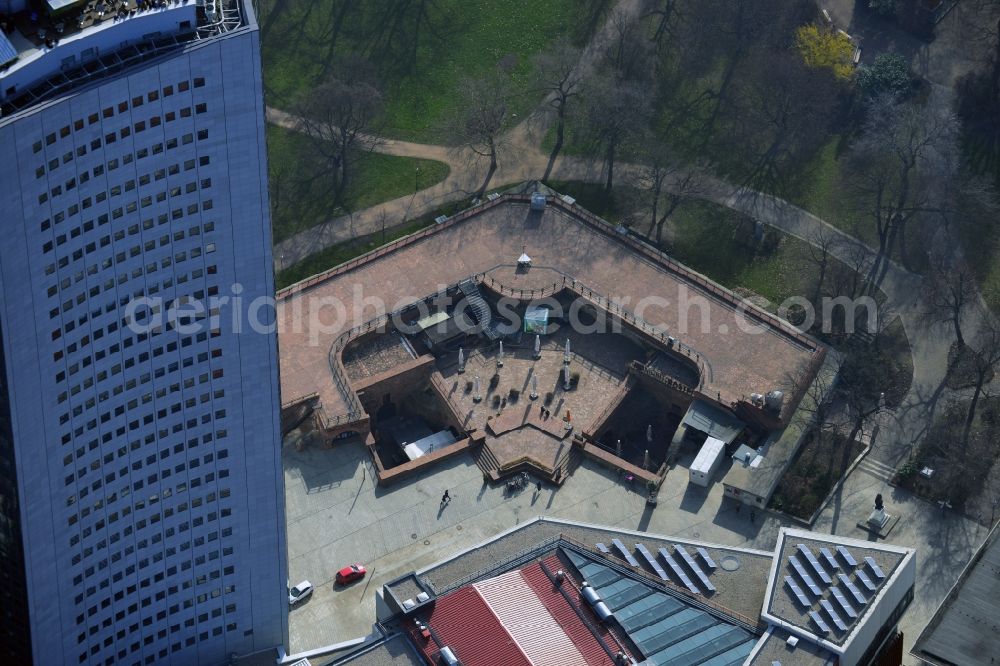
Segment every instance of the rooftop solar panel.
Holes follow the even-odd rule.
[[[839,565],[834,555],[826,548],[824,547],[819,549],[821,555],[823,559],[829,568],[833,571],[839,570]]]
[[[852,555],[844,546],[838,545],[835,550],[839,553],[849,567],[856,567],[857,563]]]
[[[824,599],[819,602],[820,604],[827,613],[839,631],[846,632],[848,628],[834,608],[828,600]]]
[[[874,559],[870,556],[866,556],[865,561],[872,571],[875,576],[880,580],[884,579],[885,575],[882,570]]]
[[[674,548],[698,579],[706,591],[713,593],[716,591],[714,586],[710,581],[705,573],[701,569],[697,562],[687,551],[684,547],[678,544],[674,544]]]
[[[802,554],[809,563],[813,570],[822,582],[827,585],[833,582],[809,548],[803,544],[798,544],[797,547],[798,551]]]
[[[0,30],[0,66],[4,65],[16,59],[17,57],[17,51],[2,30]]]
[[[669,580],[669,578],[665,572],[645,545],[641,543],[636,543],[635,546],[638,551],[653,569],[662,580]]]
[[[852,619],[857,618],[857,614],[842,591],[835,585],[831,587],[831,591],[838,604],[847,616]]]
[[[703,547],[698,547],[697,552],[704,562],[707,567],[711,570],[717,569],[717,566],[707,551]]]
[[[612,539],[612,544],[620,553],[631,566],[637,567],[641,566],[632,554],[618,538]]]
[[[809,615],[812,620],[816,625],[820,633],[829,633],[830,629],[819,613],[816,611],[810,611]]]
[[[801,605],[806,608],[812,605],[801,589],[791,576],[785,576],[785,581]]]
[[[838,574],[838,577],[842,585],[847,589],[851,596],[859,605],[863,606],[868,602],[864,596],[847,575],[843,574]]]
[[[670,569],[673,574],[677,577],[688,590],[695,594],[701,594],[700,590],[696,587],[681,567],[665,548],[660,548],[659,553]]]
[[[873,583],[864,571],[859,569],[856,572],[857,577],[868,591],[873,592],[877,590],[877,586]]]
[[[822,592],[819,587],[818,587],[797,557],[793,555],[789,559],[791,565],[813,595],[817,596],[821,596]]]

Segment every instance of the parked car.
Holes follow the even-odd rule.
[[[289,591],[289,604],[294,605],[303,600],[311,595],[314,589],[313,585],[307,580],[305,580],[290,588]]]
[[[364,565],[360,564],[353,564],[343,568],[336,573],[336,583],[340,585],[345,585],[360,579],[366,575],[367,571]]]

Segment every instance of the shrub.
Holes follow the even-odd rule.
[[[518,401],[520,393],[519,390],[511,388],[509,392],[508,397],[509,402],[513,403]]]
[[[547,392],[544,398],[544,402],[545,406],[547,406],[551,405],[554,400],[554,393],[552,392]]]
[[[466,394],[471,393],[474,387],[474,385],[473,381],[467,381],[465,385],[465,392]]]
[[[796,34],[795,45],[807,66],[815,68],[829,68],[837,79],[848,80],[853,74],[853,63],[854,47],[847,35],[840,32],[833,32],[821,29],[815,25],[806,25],[797,29]]]
[[[911,82],[911,77],[908,63],[904,57],[896,53],[882,53],[877,55],[871,65],[860,67],[858,74],[858,84],[863,93],[871,98],[886,93],[891,94],[899,98],[905,97],[909,93]]]
[[[500,396],[495,394],[492,398],[492,405],[494,409],[499,408],[501,402],[501,398]]]
[[[496,388],[499,384],[500,378],[499,374],[494,374],[491,378],[488,386],[492,389]]]

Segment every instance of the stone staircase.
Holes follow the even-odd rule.
[[[569,451],[558,460],[552,478],[553,482],[560,485],[576,470],[583,461],[584,455],[581,447],[575,446],[571,446]]]
[[[501,467],[499,462],[487,444],[482,443],[473,453],[475,463],[487,478],[494,479],[498,478],[497,471]]]
[[[501,336],[496,330],[492,320],[492,314],[489,306],[482,297],[477,284],[471,279],[463,280],[459,285],[459,289],[465,297],[469,307],[469,313],[474,321],[479,324],[484,335],[491,340],[498,340]]]

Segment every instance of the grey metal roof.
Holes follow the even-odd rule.
[[[0,30],[0,66],[4,65],[16,59],[17,57],[17,51],[2,30]]]
[[[652,665],[681,664],[693,666],[725,666],[731,664],[742,664],[757,642],[757,638],[745,629],[723,621],[709,613],[666,594],[640,581],[627,577],[608,567],[574,551],[567,551],[568,556],[579,571],[582,578],[592,586],[612,611],[614,616],[645,659],[642,663]]]
[[[682,422],[685,425],[706,433],[710,436],[728,443],[732,442],[746,425],[734,415],[723,409],[700,400],[695,400],[691,404]]]
[[[952,664],[963,666],[985,663],[985,655],[1000,655],[1000,562],[1000,522],[992,530],[981,548],[974,556],[916,641],[910,653],[932,664]]]

